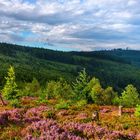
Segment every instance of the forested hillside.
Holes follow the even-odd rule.
[[[101,80],[103,87],[108,85],[113,86],[115,90],[120,90],[126,86],[126,85],[131,84],[135,85],[139,90],[140,88],[140,51],[126,50],[119,49],[108,51],[81,52],[68,52],[56,51],[40,48],[34,48],[15,45],[3,43],[0,43],[0,85],[2,86],[5,81],[4,77],[10,64],[15,67],[17,82],[19,83],[28,82],[32,81],[33,77],[39,80],[42,85],[47,83],[46,81],[54,79],[58,79],[62,77],[66,78],[70,83],[76,77],[78,73],[81,69],[86,68],[87,73],[91,76],[95,76]]]

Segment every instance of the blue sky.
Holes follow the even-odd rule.
[[[87,51],[98,50],[102,49],[125,48],[137,49],[140,50],[140,0],[0,0],[0,41],[3,42],[15,43],[25,45],[40,47],[45,47],[51,49],[59,50],[63,50],[70,51],[68,50]]]

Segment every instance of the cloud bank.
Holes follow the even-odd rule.
[[[28,45],[35,46],[44,47],[61,50],[80,50],[89,51],[97,49],[101,49],[124,48],[129,47],[133,49],[140,49],[140,1],[138,0],[0,0],[0,41],[5,42],[16,43],[24,45]]]

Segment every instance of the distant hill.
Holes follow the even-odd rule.
[[[140,51],[129,50],[125,50],[119,49],[107,51],[80,52],[69,52],[55,51],[47,49],[39,48],[26,47],[12,44],[0,43],[0,85],[2,86],[4,82],[4,76],[6,75],[9,65],[14,65],[16,72],[17,82],[21,83],[24,82],[30,82],[34,77],[39,80],[41,84],[46,84],[47,81],[53,79],[59,79],[59,77],[64,77],[70,82],[74,80],[78,73],[81,69],[86,68],[87,72],[90,76],[95,76],[100,79],[102,84],[105,86],[109,85],[114,87],[117,90],[121,90],[125,86],[130,83],[134,84],[140,90]]]

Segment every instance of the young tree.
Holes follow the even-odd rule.
[[[84,90],[84,92],[88,95],[87,98],[88,96],[88,101],[92,99],[92,102],[103,105],[103,104],[107,105],[106,104],[108,105],[113,104],[113,101],[116,96],[117,98],[117,93],[113,91],[113,88],[112,87],[108,87],[105,89],[103,89],[100,83],[99,79],[98,79],[94,77],[94,78],[91,79],[90,82],[89,82]]]
[[[73,84],[73,89],[76,94],[78,100],[81,99],[86,99],[86,95],[84,91],[84,90],[87,85],[89,81],[89,78],[84,68],[81,72],[80,71],[78,77],[77,77],[75,82]]]
[[[21,96],[30,96],[34,97],[35,96],[39,96],[40,92],[41,94],[41,89],[40,84],[36,78],[33,78],[32,82],[30,83],[26,83],[24,88],[21,92]]]
[[[52,98],[57,99],[61,99],[59,98],[64,99],[72,99],[74,96],[74,94],[71,87],[65,80],[61,79],[58,81],[50,81],[47,85],[45,92],[47,97],[48,95],[48,99]]]
[[[121,106],[122,105],[128,107],[132,107],[136,106],[139,102],[139,94],[137,90],[134,86],[130,84],[131,85],[128,85],[122,93],[122,95],[120,99]]]
[[[100,83],[99,79],[93,78],[92,81],[94,83],[91,91],[90,96],[91,96],[94,103],[99,104],[103,104],[103,97],[102,92],[103,94],[103,89]]]
[[[8,100],[12,100],[17,98],[18,94],[17,85],[15,81],[15,74],[14,67],[10,66],[10,68],[8,70],[8,75],[6,78],[5,76],[6,82],[2,91],[4,98]]]
[[[86,84],[88,85],[84,88],[83,92],[85,96],[86,94],[87,101],[89,102],[93,102],[94,98],[93,100],[93,95],[92,91],[94,87],[98,84],[99,85],[100,84],[99,79],[98,79],[94,77]]]
[[[103,90],[102,94],[103,98],[102,97],[103,101],[103,104],[106,105],[112,105],[115,98],[117,98],[117,92],[114,92],[113,88],[111,87],[107,87],[107,88]]]

